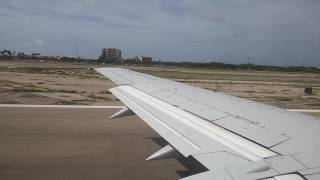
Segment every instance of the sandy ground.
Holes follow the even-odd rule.
[[[142,121],[135,116],[117,119],[110,119],[108,118],[116,109],[74,109],[40,108],[2,108],[0,110],[1,117],[0,124],[0,179],[111,179],[134,179],[138,180],[145,179],[178,179],[196,171],[193,169],[189,170],[175,159],[170,159],[146,162],[144,159],[164,145],[165,141],[161,138],[150,128]]]
[[[0,103],[11,103],[54,104],[64,103],[71,104],[102,104],[106,105],[111,103],[116,104],[115,99],[108,91],[112,86],[113,83],[109,80],[105,79],[89,79],[70,76],[71,77],[64,77],[56,75],[34,74],[30,74],[10,72],[0,72],[0,93],[1,96]],[[41,99],[47,97],[49,102]],[[29,99],[28,96],[32,96]],[[31,102],[28,102],[28,98]]]
[[[74,63],[31,61],[6,61],[2,60],[0,63],[0,103],[31,104],[67,104],[100,105],[121,105],[108,90],[113,86],[112,82],[94,71],[93,68],[107,65],[100,65],[84,63],[80,64]],[[253,100],[288,109],[320,109],[320,74],[316,73],[299,73],[256,71],[242,71],[199,69],[168,67],[158,67],[124,66],[127,68],[154,75],[201,87],[209,90],[222,92],[236,96]],[[310,85],[313,87],[313,95],[306,96],[303,88]],[[312,115],[320,116],[318,113]]]

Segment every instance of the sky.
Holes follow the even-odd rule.
[[[229,63],[248,63],[272,65],[291,65],[320,66],[320,0],[314,0],[53,0],[0,0],[0,49],[10,49],[27,53],[38,52],[45,55],[75,56],[78,48],[80,57],[89,58],[98,58],[103,47],[114,47],[122,50],[124,58],[134,57],[139,55],[150,56],[155,60],[172,61],[184,61],[207,62],[215,61]]]

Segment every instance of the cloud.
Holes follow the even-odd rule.
[[[33,39],[33,41],[36,45],[41,46],[45,45],[44,44],[44,42],[42,40],[38,39]]]
[[[320,65],[319,57],[320,39],[320,20],[318,22],[320,1],[314,0],[303,1],[299,0],[270,0],[266,1],[248,0],[140,0],[133,1],[127,0],[120,1],[116,0],[105,1],[101,0],[58,0],[54,1],[42,0],[1,0],[0,5],[0,22],[2,26],[0,30],[0,47],[19,49],[23,48],[23,42],[27,42],[28,46],[24,47],[24,51],[39,51],[43,54],[49,54],[74,55],[74,47],[81,45],[80,54],[86,57],[97,58],[102,47],[117,47],[122,49],[126,57],[141,55],[147,55],[152,56],[156,59],[211,61],[217,59],[222,61],[227,60],[236,63],[246,62],[249,56],[255,58],[255,62],[260,64],[299,65],[303,63],[309,65]],[[29,37],[37,37],[30,42]]]

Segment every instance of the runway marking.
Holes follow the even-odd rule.
[[[120,109],[126,107],[124,106],[99,106],[81,105],[40,105],[22,104],[0,104],[0,107],[4,107],[21,108],[75,108],[73,109],[77,108],[94,109]]]
[[[287,110],[295,112],[311,112],[320,113],[320,110],[310,109],[287,109]]]

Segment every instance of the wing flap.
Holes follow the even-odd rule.
[[[283,142],[289,138],[276,132],[274,132],[270,130],[263,126],[259,126],[259,124],[257,124],[250,122],[250,121],[243,118],[232,116],[230,116],[213,122],[217,124],[239,134],[252,140],[267,147],[271,147],[282,142]]]
[[[258,145],[227,130],[213,124],[210,121],[202,119],[196,116],[149,95],[130,86],[126,85],[127,86],[119,86],[110,90],[110,91],[124,103],[142,119],[147,123],[169,142],[172,145],[185,156],[204,153],[223,151],[227,151],[249,160],[258,160],[265,157],[269,157],[276,154]]]
[[[134,98],[120,88],[113,88],[109,90],[141,118],[159,134],[166,139],[169,143],[174,144],[174,147],[185,156],[187,157],[188,156],[193,152],[201,148],[195,144],[188,139],[182,134],[178,132],[153,114],[145,109],[146,103],[141,102],[137,99]]]
[[[181,179],[182,180],[212,180],[213,178],[213,177],[218,180],[234,180],[229,174],[226,170],[220,170],[218,171],[208,171],[198,174],[194,175]]]

